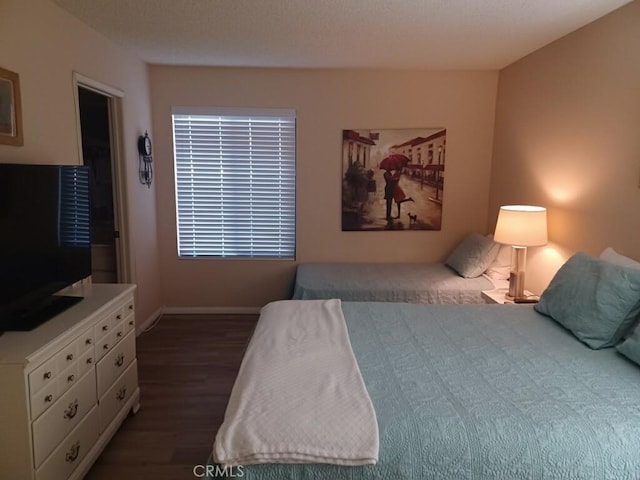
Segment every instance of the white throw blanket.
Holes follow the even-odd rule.
[[[252,338],[247,349],[226,410],[224,421],[216,436],[214,447],[214,460],[220,464],[228,466],[262,463],[327,463],[343,465],[358,465],[375,464],[378,457],[379,440],[376,416],[352,350],[339,299],[327,300],[294,300],[274,302],[264,307]]]

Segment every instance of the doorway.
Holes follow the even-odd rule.
[[[92,282],[97,283],[112,283],[129,282],[127,246],[123,233],[125,229],[124,184],[119,161],[121,157],[119,147],[120,101],[124,93],[74,73],[74,84],[78,117],[79,149],[83,164],[90,167],[92,242]]]
[[[109,118],[109,98],[94,91],[79,87],[78,94],[81,128],[83,165],[90,166],[91,215],[92,234],[91,247],[92,271],[92,281],[98,283],[118,283],[118,276],[115,241],[118,231],[115,226],[112,163]]]

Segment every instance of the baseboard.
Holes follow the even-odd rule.
[[[162,310],[162,314],[227,314],[225,315],[234,314],[242,315],[251,314],[259,314],[262,307],[164,307]]]
[[[142,333],[160,317],[163,312],[163,308],[159,308],[143,322],[137,325],[136,332],[136,336],[138,336]]]

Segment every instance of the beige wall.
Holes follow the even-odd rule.
[[[153,124],[156,135],[156,164],[158,199],[158,222],[164,302],[169,307],[255,307],[289,295],[296,263],[280,261],[178,260],[176,252],[175,205],[170,106],[219,106],[293,108],[297,113],[297,261],[440,261],[467,232],[485,230],[486,224],[497,77],[497,72],[449,72],[243,69],[189,68],[151,66],[150,71]],[[442,230],[438,232],[341,232],[341,131],[350,128],[400,128],[447,127],[447,153],[445,198]]]
[[[499,205],[509,203],[541,204],[548,208],[550,245],[530,252],[528,287],[538,292],[544,288],[563,260],[577,249],[597,256],[605,246],[610,246],[627,255],[640,260],[640,60],[640,1],[636,1],[522,59],[500,72],[496,115],[495,138],[488,225],[493,230]]]
[[[499,205],[509,203],[536,203],[549,207],[551,246],[530,251],[528,288],[541,292],[561,262],[576,249],[598,254],[606,245],[640,259],[639,233],[640,173],[640,64],[636,58],[640,47],[640,1],[636,1],[507,67],[499,75],[495,72],[449,72],[237,69],[150,67],[151,100],[150,104],[146,66],[124,49],[112,43],[47,0],[1,0],[0,9],[0,66],[20,73],[25,147],[0,146],[0,162],[51,163],[79,163],[72,83],[73,71],[125,91],[123,110],[127,204],[140,315],[143,321],[164,304],[179,307],[255,307],[289,294],[296,262],[264,261],[179,260],[176,256],[174,194],[170,114],[171,105],[278,107],[295,108],[298,119],[298,164],[297,261],[440,261],[468,231],[492,231]],[[441,232],[340,232],[341,129],[347,128],[401,128],[446,126],[448,149],[443,228]],[[135,139],[148,128],[154,139],[156,178],[150,191],[138,183]]]
[[[137,136],[150,128],[150,108],[147,69],[144,63],[65,12],[49,0],[0,0],[0,67],[19,73],[22,94],[24,147],[0,145],[0,162],[68,164],[80,164],[78,146],[72,72],[76,71],[89,78],[125,91],[123,103],[123,141],[125,156],[126,195],[127,200],[135,279],[138,284],[138,319],[144,321],[161,307],[158,269],[155,202],[155,187],[150,190],[138,183],[137,172],[138,162],[136,144]]]

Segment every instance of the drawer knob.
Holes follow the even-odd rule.
[[[132,320],[130,320],[128,324],[131,326],[135,325],[134,324],[134,321]]]
[[[67,377],[67,380],[69,383],[74,381],[75,377],[73,374],[72,374]]]
[[[103,349],[106,350],[108,350],[109,346],[109,344],[107,343],[103,345]]]
[[[76,398],[75,401],[69,404],[67,410],[65,410],[64,414],[64,418],[69,419],[71,419],[75,417],[78,411],[78,401]]]
[[[46,396],[44,400],[45,400],[45,403],[48,403],[52,401],[53,397],[50,393],[49,395]]]
[[[43,376],[45,380],[46,379],[50,379],[52,375],[52,372],[50,371],[46,372],[45,372]]]
[[[132,305],[128,305],[128,309],[131,310],[133,310],[133,305],[131,304]]]
[[[118,392],[116,396],[117,400],[121,401],[125,398],[126,394],[126,387],[122,387]]]
[[[121,314],[119,314],[116,316],[117,320],[121,320],[122,317]]]
[[[122,333],[123,333],[122,331],[118,331],[116,335],[118,337],[122,337]]]
[[[93,339],[90,338],[86,339],[85,343],[86,345],[90,345],[92,344],[92,340]]]
[[[90,365],[91,364],[93,363],[93,360],[90,356],[88,359],[87,357],[86,363]]]
[[[116,358],[114,365],[117,367],[121,367],[123,365],[124,361],[124,354],[120,353]]]
[[[80,443],[78,440],[76,443],[72,445],[70,450],[66,453],[65,457],[65,461],[70,463],[75,461],[78,458],[80,450]]]
[[[102,327],[102,331],[106,331],[108,330],[108,326],[107,325],[103,325]]]
[[[73,354],[69,354],[66,356],[66,360],[69,361],[73,360],[74,357]]]

